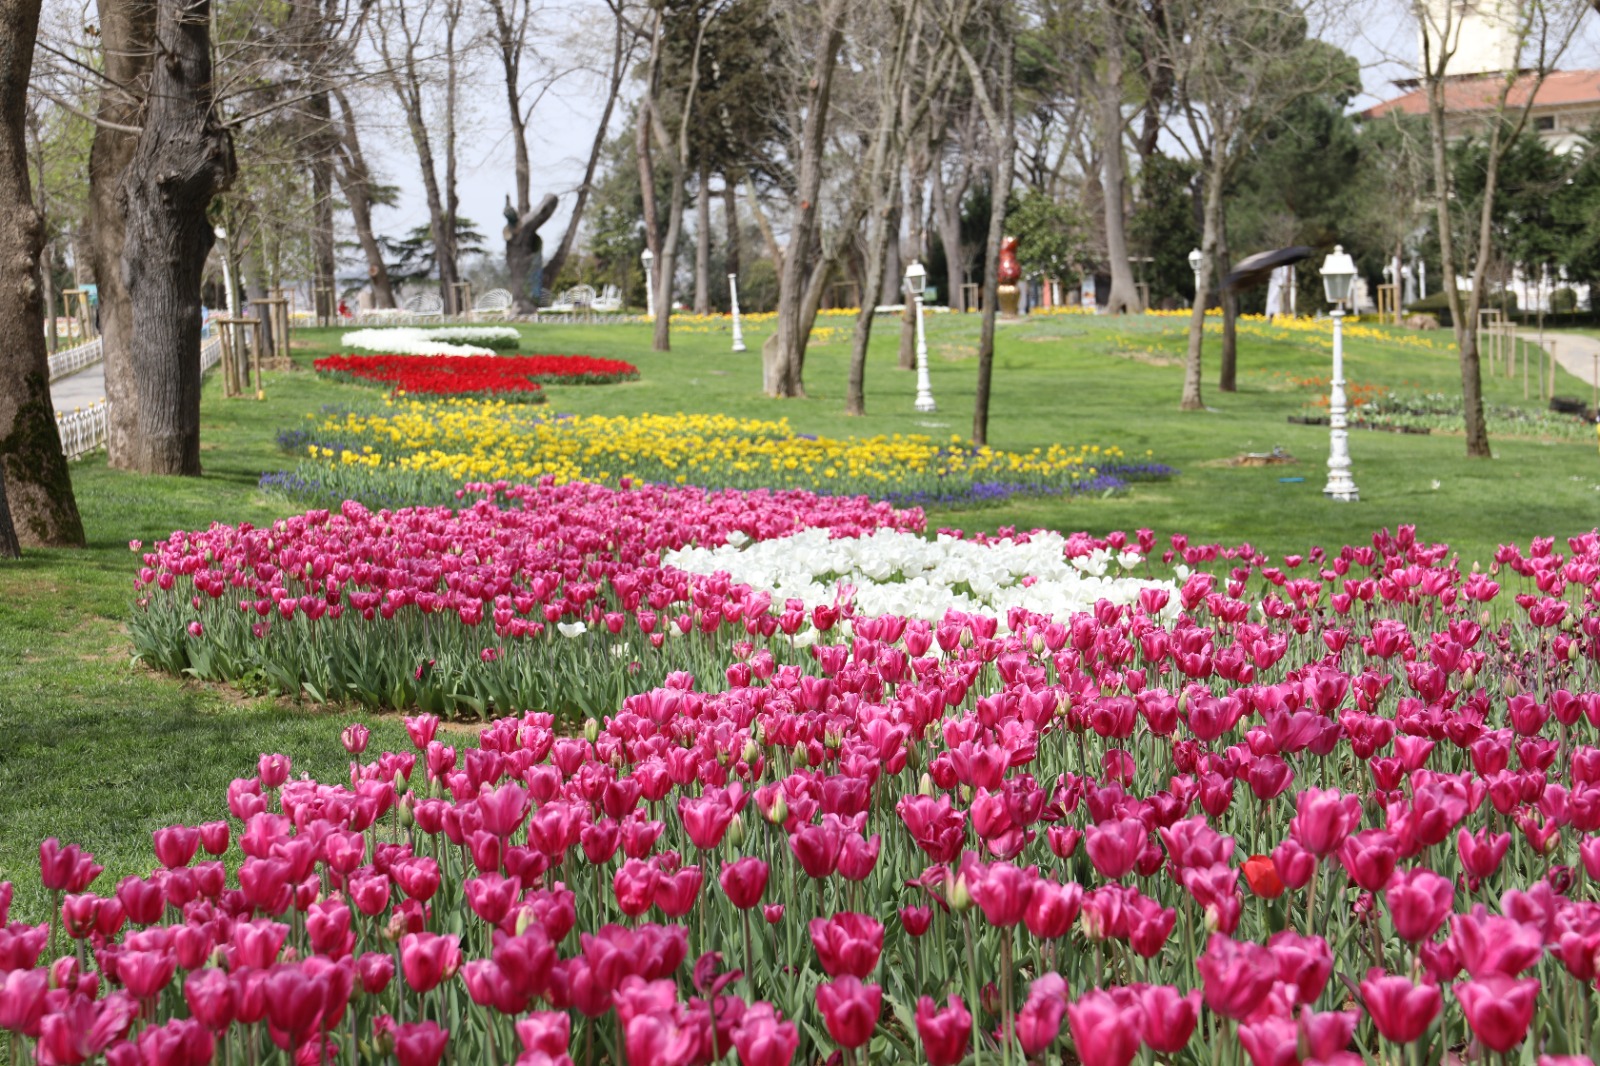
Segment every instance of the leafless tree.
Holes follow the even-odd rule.
[[[1523,132],[1540,87],[1568,48],[1589,5],[1575,0],[1548,0],[1542,3],[1502,5],[1497,9],[1500,16],[1511,20],[1517,59],[1508,71],[1462,80],[1451,73],[1451,62],[1459,49],[1463,20],[1459,0],[1437,3],[1413,0],[1412,11],[1422,30],[1421,79],[1427,95],[1431,161],[1445,292],[1450,308],[1459,355],[1467,456],[1482,458],[1492,457],[1484,411],[1477,324],[1492,260],[1493,214],[1500,164],[1505,152]],[[1457,237],[1450,207],[1453,177],[1447,146],[1452,95],[1458,99],[1487,96],[1490,106],[1480,111],[1485,152],[1485,178],[1476,233],[1461,235],[1475,244],[1468,291],[1462,294],[1457,263]]]

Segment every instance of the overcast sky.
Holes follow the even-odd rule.
[[[542,232],[547,240],[562,233],[572,199],[570,189],[580,180],[596,121],[604,104],[601,79],[580,73],[563,79],[545,95],[535,113],[530,138],[535,203],[546,191],[561,194],[562,207]],[[498,68],[485,63],[469,82],[469,134],[463,138],[460,166],[460,211],[486,234],[491,255],[500,249],[501,212],[505,196],[514,192],[512,153]],[[1363,67],[1364,96],[1354,104],[1358,111],[1395,94],[1391,81],[1408,76],[1417,52],[1417,31],[1409,13],[1411,0],[1355,0],[1331,5],[1329,21],[1317,32],[1357,57]],[[428,220],[413,151],[402,127],[382,130],[372,153],[388,180],[401,188],[400,206],[380,211],[374,221],[381,232],[398,233]],[[574,41],[603,40],[609,27],[586,14],[600,6],[596,0],[561,0],[564,6],[549,11],[543,29],[553,42],[547,50],[570,58]],[[1591,13],[1562,65],[1566,69],[1600,67],[1600,17]],[[628,109],[619,105],[612,119],[613,134],[628,122]]]

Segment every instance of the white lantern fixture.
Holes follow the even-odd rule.
[[[1330,456],[1328,462],[1329,476],[1323,492],[1328,498],[1343,502],[1359,501],[1359,493],[1352,476],[1348,443],[1346,399],[1342,357],[1342,321],[1345,304],[1350,298],[1357,271],[1353,259],[1338,245],[1333,252],[1326,257],[1321,268],[1326,297],[1334,306],[1331,315],[1333,322],[1332,345],[1332,375],[1330,401]]]
[[[1193,272],[1198,276],[1203,260],[1203,254],[1199,248],[1195,248],[1189,254],[1187,258]]]
[[[924,327],[924,297],[927,274],[920,261],[914,259],[907,267],[905,274],[905,287],[914,307],[916,329],[917,387],[914,409],[925,413],[935,412],[937,408],[932,394]]]
[[[653,320],[655,316],[655,293],[652,270],[654,255],[648,247],[641,252],[640,259],[643,269],[646,288],[647,302],[647,318]]]

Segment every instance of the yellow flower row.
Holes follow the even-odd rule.
[[[706,484],[859,485],[862,490],[930,479],[1034,481],[1055,483],[1093,476],[1102,463],[1122,461],[1123,453],[1115,447],[1053,445],[1020,453],[972,447],[956,436],[944,442],[921,434],[837,438],[798,436],[786,420],[756,420],[719,415],[549,416],[498,401],[418,401],[391,399],[385,411],[316,417],[310,458],[351,468],[436,474],[458,481],[529,480],[550,476],[560,483],[621,478]]]

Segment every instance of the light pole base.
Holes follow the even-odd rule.
[[[914,404],[914,409],[919,412],[926,413],[933,413],[937,411],[937,407],[936,402],[930,398],[928,399],[918,399]]]
[[[737,342],[732,347],[732,351],[736,353],[743,353],[747,351],[746,345],[742,342]]]
[[[1337,486],[1331,483],[1323,489],[1325,496],[1332,500],[1342,502],[1359,502],[1359,490],[1352,484]]]

